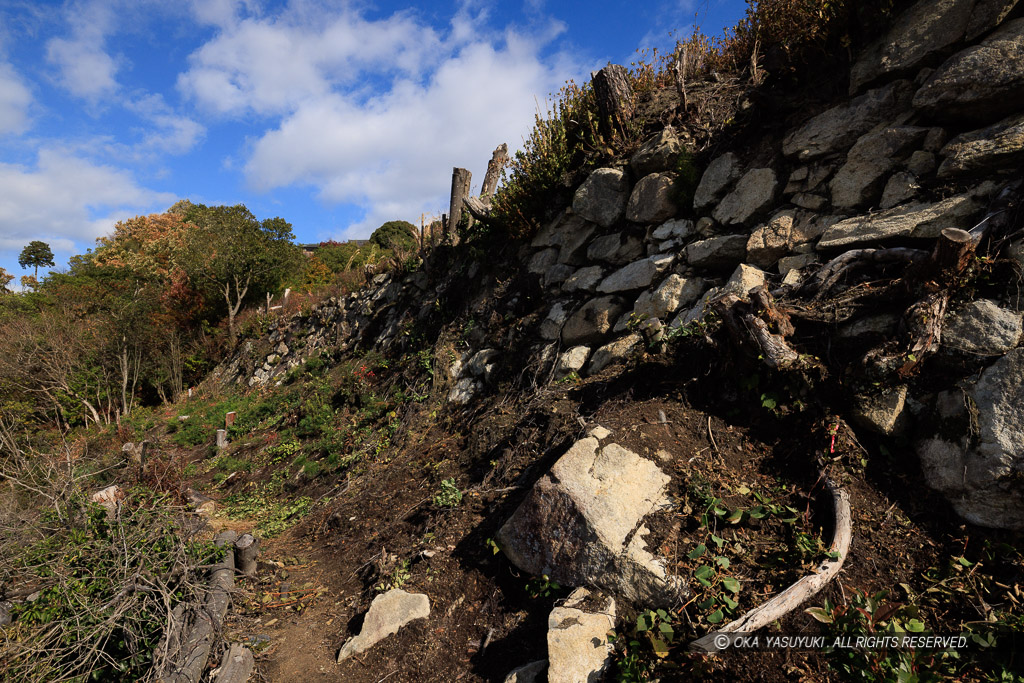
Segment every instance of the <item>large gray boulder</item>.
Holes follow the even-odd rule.
[[[673,217],[677,212],[676,196],[677,192],[676,188],[677,178],[675,174],[666,172],[647,175],[638,181],[630,196],[626,211],[627,220],[638,223],[660,223]]]
[[[871,205],[879,199],[887,174],[896,166],[900,159],[922,140],[928,132],[927,128],[904,126],[893,126],[871,132],[861,137],[849,151],[846,162],[838,171],[830,184],[833,209],[841,210]]]
[[[687,263],[696,268],[727,268],[732,267],[745,259],[748,236],[744,235],[727,235],[702,240],[692,243],[685,248],[684,252]]]
[[[622,265],[633,261],[643,254],[644,250],[643,242],[635,236],[622,233],[616,233],[595,238],[587,248],[587,258],[593,261],[600,261],[615,265]]]
[[[561,335],[562,343],[566,346],[589,345],[601,341],[612,329],[619,318],[626,310],[625,304],[621,298],[614,296],[605,296],[590,300],[568,318],[561,329]]]
[[[1001,355],[1017,346],[1022,334],[1022,318],[1019,312],[1002,308],[994,301],[981,299],[970,302],[964,308],[949,316],[943,328],[942,344],[946,349],[974,355]]]
[[[631,334],[600,347],[594,352],[587,370],[588,375],[594,375],[611,365],[624,363],[638,346],[641,340],[639,335]]]
[[[676,578],[668,575],[663,564],[645,549],[643,519],[662,503],[670,478],[653,463],[614,443],[602,446],[595,437],[587,437],[575,443],[535,485],[519,507],[497,533],[498,544],[514,565],[531,574],[547,576],[565,586],[595,586],[642,605],[670,603],[679,598],[683,589]]]
[[[598,283],[603,279],[604,273],[604,269],[600,266],[589,266],[578,269],[562,283],[562,289],[568,292],[579,291],[594,291]]]
[[[428,618],[430,611],[429,597],[422,594],[412,594],[399,589],[393,589],[379,595],[374,599],[366,616],[360,633],[346,642],[340,651],[337,659],[338,663],[353,655],[357,655],[365,651],[381,640],[397,632],[403,626],[415,620]]]
[[[747,224],[770,209],[774,202],[780,185],[774,170],[767,167],[749,170],[738,182],[734,190],[721,200],[712,214],[714,220],[723,225]]]
[[[1015,169],[1024,164],[1024,114],[1017,114],[985,128],[965,133],[950,140],[940,152],[944,159],[939,168],[938,178],[947,178],[968,175],[980,175],[1004,169]]]
[[[714,159],[707,167],[694,193],[694,209],[700,211],[719,200],[731,186],[734,181],[740,177],[741,172],[737,156],[733,152],[728,152]]]
[[[1024,19],[1016,19],[1007,23],[979,44],[954,55],[940,66],[914,95],[913,106],[940,120],[963,120],[990,122],[1018,111],[1024,106]]]
[[[1024,528],[1024,491],[1019,482],[1024,470],[1024,349],[1015,349],[986,369],[978,380],[964,391],[957,389],[940,393],[936,399],[929,419],[923,420],[916,448],[926,480],[930,486],[944,494],[959,514],[968,521],[981,526],[1019,530]]]
[[[556,263],[579,265],[583,262],[586,247],[597,226],[580,216],[576,216],[570,213],[565,213],[545,225],[530,244],[531,248],[549,247],[537,254],[550,254],[554,249],[555,257],[546,257],[541,268],[542,263],[530,263],[530,272],[537,272],[536,267],[543,273],[547,267]]]
[[[883,241],[895,238],[935,238],[946,227],[969,228],[973,218],[982,208],[969,192],[931,204],[916,202],[876,213],[852,218],[838,222],[826,230],[817,245],[817,250],[828,250],[858,246],[873,246]]]
[[[908,80],[898,80],[879,88],[870,90],[846,103],[834,107],[812,118],[805,124],[787,135],[783,142],[783,154],[804,161],[814,159],[848,148],[861,136],[879,124],[892,120],[901,112],[909,108],[913,93],[913,86]]]
[[[912,76],[923,66],[936,63],[936,59],[945,56],[959,42],[972,40],[1000,23],[1017,4],[1017,0],[921,0],[899,16],[884,36],[864,49],[850,73],[850,90],[851,94],[883,76]]]
[[[663,319],[679,310],[682,306],[688,306],[697,300],[703,292],[705,284],[702,278],[698,277],[685,278],[673,273],[666,278],[656,290],[643,292],[635,302],[633,312],[638,317]]]
[[[604,279],[597,287],[597,291],[603,293],[611,293],[642,289],[649,287],[655,279],[669,268],[674,260],[674,256],[667,254],[659,254],[632,263],[614,272]]]
[[[596,169],[577,190],[572,203],[572,209],[575,214],[604,228],[611,227],[625,215],[626,204],[629,198],[630,192],[628,177],[622,169],[612,168]]]

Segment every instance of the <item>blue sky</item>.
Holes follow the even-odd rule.
[[[710,34],[741,19],[747,5],[741,0],[651,0],[644,2],[513,0],[407,4],[388,2],[217,0],[84,0],[63,3],[34,0],[0,0],[0,267],[19,277],[18,255],[26,243],[38,238],[52,245],[60,267],[72,254],[81,253],[120,219],[164,210],[180,197],[209,204],[245,204],[260,218],[280,215],[292,223],[298,242],[365,237],[387,219],[418,221],[421,213],[438,214],[445,207],[452,166],[469,167],[477,190],[492,149],[504,141],[515,150],[529,130],[535,113],[568,78],[580,81],[608,62],[630,63],[640,48],[671,48],[674,33],[690,32],[695,20]]]

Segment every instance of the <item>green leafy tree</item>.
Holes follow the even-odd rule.
[[[183,266],[197,286],[204,286],[223,299],[227,314],[229,335],[232,345],[237,341],[236,317],[246,302],[258,299],[268,292],[275,290],[288,272],[297,267],[301,254],[292,242],[291,224],[279,217],[259,221],[244,205],[208,207],[200,204],[193,204],[184,215],[185,220],[196,224],[196,229],[189,231],[189,239]]]
[[[33,240],[23,250],[20,255],[18,261],[19,265],[23,268],[34,267],[33,279],[38,280],[38,270],[39,266],[52,267],[55,265],[53,253],[48,244],[38,240]]]
[[[386,222],[373,232],[369,239],[371,243],[376,245],[383,249],[390,249],[394,251],[414,251],[418,248],[417,231],[414,225],[406,221],[397,220]]]

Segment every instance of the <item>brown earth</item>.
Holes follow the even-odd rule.
[[[769,411],[738,379],[735,388],[697,379],[693,366],[703,361],[680,353],[673,357],[650,356],[622,374],[616,369],[586,381],[555,384],[521,399],[491,397],[492,409],[438,421],[422,406],[406,418],[404,439],[392,451],[332,486],[310,484],[306,493],[322,501],[309,516],[280,536],[264,541],[259,579],[242,582],[225,635],[229,641],[249,642],[256,649],[259,673],[267,681],[501,681],[511,668],[546,656],[546,614],[567,592],[566,587],[543,596],[488,543],[534,481],[590,426],[598,423],[611,430],[615,441],[654,461],[674,476],[669,492],[677,506],[650,519],[648,545],[669,559],[670,569],[684,576],[694,568],[685,555],[703,538],[694,490],[701,487],[729,507],[750,506],[752,499],[740,490],[762,491],[802,512],[795,526],[751,522],[714,528],[731,545],[741,543],[742,552],[731,552],[732,572],[743,584],[736,615],[761,603],[809,570],[811,557],[767,562],[790,546],[793,528],[827,540],[832,534],[815,458],[825,458],[831,476],[850,492],[855,524],[852,550],[838,579],[811,603],[842,602],[856,589],[870,593],[892,588],[894,599],[904,599],[899,583],[923,590],[922,574],[953,556],[967,555],[994,534],[960,526],[945,504],[921,485],[913,459],[883,450],[841,423],[832,454],[829,427],[815,410],[783,405]],[[686,654],[681,644],[670,658],[683,669],[665,671],[661,680],[831,680],[824,655],[816,652],[728,652],[716,658]],[[431,600],[431,618],[406,627],[365,653],[340,664],[334,660],[343,641],[357,633],[370,602],[388,580],[408,591],[425,593]],[[951,600],[921,613],[927,624],[963,618],[971,600]],[[454,477],[465,496],[456,508],[442,508],[431,502],[441,479]],[[684,642],[709,630],[693,604],[670,606],[692,629],[678,638]],[[786,633],[818,633],[820,624],[798,610],[780,625]],[[635,614],[626,604],[623,626]]]

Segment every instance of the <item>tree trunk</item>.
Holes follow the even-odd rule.
[[[486,172],[480,194],[481,198],[491,197],[495,192],[504,166],[507,160],[508,144],[502,143],[493,153]]]
[[[469,194],[471,179],[471,172],[466,169],[455,167],[453,171],[452,178],[448,227],[445,237],[450,244],[457,244],[459,240],[457,229],[462,215],[463,201]]]
[[[238,572],[246,576],[250,577],[255,575],[257,568],[257,558],[259,551],[259,544],[257,539],[250,534],[244,534],[235,541],[235,565]]]
[[[629,79],[628,71],[622,66],[613,64],[605,67],[592,76],[592,81],[599,111],[599,128],[608,143],[617,135],[623,135],[634,111],[632,88]]]

